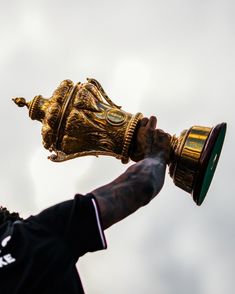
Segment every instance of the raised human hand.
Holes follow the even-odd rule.
[[[151,116],[149,119],[145,117],[140,122],[135,136],[133,139],[132,149],[130,157],[133,161],[137,162],[147,157],[153,157],[157,155],[159,156],[162,155],[168,164],[169,160],[171,151],[170,144],[171,136],[160,129],[156,129],[157,124],[157,120],[155,116]]]

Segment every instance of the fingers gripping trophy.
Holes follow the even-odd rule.
[[[44,98],[40,95],[36,96],[31,102],[26,102],[25,98],[13,98],[14,102],[21,107],[26,106],[29,110],[29,115],[31,119],[40,121],[42,124],[42,139],[44,147],[53,153],[49,156],[50,161],[60,162],[87,155],[106,155],[113,156],[121,160],[122,163],[126,163],[131,159],[135,161],[141,160],[143,155],[143,144],[141,144],[142,128],[148,123],[148,119],[143,117],[143,113],[132,114],[122,110],[121,106],[115,105],[105,92],[99,82],[94,79],[87,79],[87,82],[74,84],[71,80],[64,80],[57,88],[49,99]],[[194,126],[182,132],[179,137],[171,136],[163,131],[158,129],[154,133],[159,141],[164,136],[169,136],[170,157],[168,161],[169,167],[169,173],[175,185],[192,195],[193,199],[197,205],[201,205],[206,195],[212,180],[220,155],[226,131],[226,123],[221,123],[213,127]],[[151,122],[156,125],[153,118],[151,118]]]

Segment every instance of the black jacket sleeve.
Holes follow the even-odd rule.
[[[73,200],[69,200],[55,205],[44,210],[37,215],[31,216],[28,220],[39,224],[44,227],[44,229],[48,230],[62,241],[66,242],[72,251],[75,258],[78,258],[87,252],[91,252],[103,249],[107,247],[99,215],[99,209],[96,201],[92,194],[88,194],[84,196],[77,194]]]

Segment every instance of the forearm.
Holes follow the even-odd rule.
[[[100,208],[102,222],[104,229],[121,220],[149,202],[158,194],[161,189],[164,182],[166,166],[164,158],[161,154],[155,156],[146,158],[139,162],[131,166],[120,176],[112,182],[104,186],[97,189],[92,192],[97,200]]]

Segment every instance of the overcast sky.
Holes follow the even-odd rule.
[[[140,111],[149,116],[153,114],[158,117],[158,126],[174,135],[194,125],[213,126],[224,121],[229,124],[224,147],[214,178],[206,199],[201,208],[195,205],[190,195],[175,186],[168,174],[163,190],[156,199],[127,219],[115,225],[106,232],[108,247],[106,251],[89,254],[78,263],[84,286],[88,294],[144,294],[183,294],[234,293],[235,236],[234,229],[235,183],[234,179],[235,161],[233,152],[235,148],[234,88],[235,66],[235,2],[231,0],[210,0],[122,1],[75,1],[33,0],[7,1],[0,0],[0,118],[1,134],[0,157],[1,161],[0,192],[0,203],[19,212],[26,217],[60,201],[72,198],[75,193],[85,193],[112,180],[128,167],[115,159],[106,157],[86,157],[59,164],[47,160],[48,152],[42,148],[39,123],[29,120],[26,109],[18,109],[11,101],[11,97],[20,96],[30,99],[39,94],[49,97],[60,82],[65,79],[84,82],[86,77],[94,77],[99,81],[116,104],[122,105],[124,110],[134,113]]]

